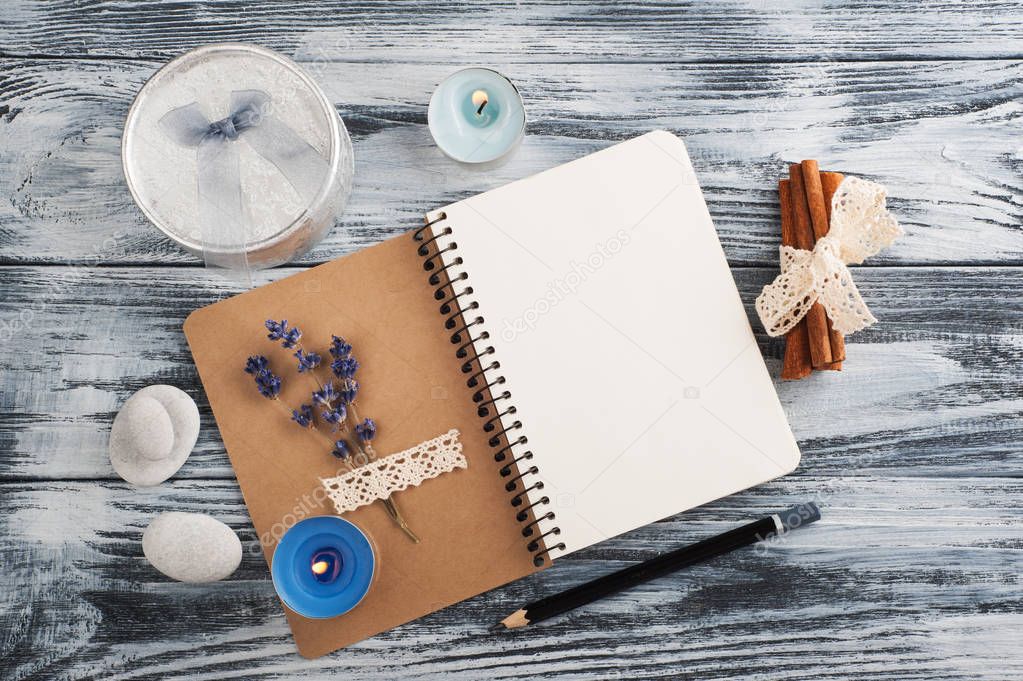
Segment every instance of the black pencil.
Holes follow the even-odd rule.
[[[615,572],[550,597],[545,598],[520,608],[491,628],[495,631],[519,628],[545,620],[607,596],[711,558],[811,523],[821,518],[819,508],[812,502],[806,502],[724,533],[661,555],[647,561]]]

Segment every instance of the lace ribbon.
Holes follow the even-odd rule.
[[[847,177],[842,181],[833,197],[829,233],[818,241],[812,251],[780,246],[781,274],[770,284],[766,286],[756,300],[755,308],[770,337],[784,335],[805,316],[814,302],[819,301],[832,321],[834,328],[845,335],[867,327],[877,321],[867,307],[854,283],[847,264],[859,264],[893,242],[904,232],[886,208],[886,190],[879,184],[853,177]]]
[[[419,444],[409,449],[379,459],[336,477],[321,479],[322,484],[333,502],[338,515],[388,497],[394,493],[456,469],[466,469],[468,464],[462,452],[462,444],[458,441],[459,431],[453,428],[445,434]]]

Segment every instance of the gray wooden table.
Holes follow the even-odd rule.
[[[1021,480],[1023,317],[1023,4],[1016,2],[766,2],[502,3],[162,2],[8,0],[0,9],[0,333],[3,377],[0,476],[0,670],[4,679],[205,678],[705,678],[1020,679],[1023,675],[1023,484]],[[293,266],[265,273],[268,280],[352,251],[416,225],[425,211],[659,127],[684,135],[746,304],[776,272],[778,231],[775,184],[789,161],[817,157],[823,166],[883,182],[908,235],[855,275],[880,324],[850,339],[845,371],[778,387],[805,456],[793,475],[576,553],[554,568],[316,661],[297,657],[263,560],[247,555],[239,571],[226,582],[194,587],[167,581],[141,558],[140,533],[155,513],[168,509],[209,512],[235,527],[248,549],[256,540],[180,330],[186,312],[232,292],[146,223],[124,186],[119,157],[121,126],[133,95],[160,64],[190,47],[217,41],[255,41],[301,60],[325,88],[353,135],[357,158],[356,189],[349,209],[325,241]],[[488,637],[484,626],[516,605],[810,496],[821,499],[826,518],[817,526],[765,551],[742,551],[514,636]],[[465,172],[441,158],[426,132],[426,102],[438,80],[465,64],[493,65],[519,84],[529,112],[528,139],[513,161],[493,173]],[[152,382],[176,384],[198,398],[204,428],[195,452],[173,481],[141,492],[116,479],[106,457],[107,430],[121,401]],[[783,347],[755,324],[762,351],[776,375]]]

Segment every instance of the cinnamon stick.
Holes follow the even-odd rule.
[[[826,209],[826,223],[830,226],[832,206],[832,199],[839,185],[844,178],[844,174],[832,172],[820,172],[820,177],[824,202]],[[843,335],[834,329],[830,317],[828,323],[829,338],[832,346],[833,362],[825,369],[842,370],[842,362],[845,358],[845,347]]]
[[[807,325],[804,318],[786,334],[786,343],[781,375],[782,380],[797,380],[810,375],[812,371]],[[779,200],[781,216],[781,239],[783,246],[798,247],[795,232],[794,222],[789,184],[789,180],[782,180],[778,182],[779,192]]]
[[[830,226],[828,212],[829,201],[826,201],[823,190],[821,174],[816,160],[803,160],[801,166],[808,206],[815,242],[827,235]],[[834,330],[830,317],[826,322],[831,350],[831,362],[824,366],[814,367],[821,369],[836,369],[835,364],[839,363],[845,359],[844,339],[841,334]],[[840,365],[836,368],[840,370]]]
[[[793,219],[797,249],[812,250],[815,243],[814,234],[801,164],[791,164],[789,171],[789,185]],[[822,369],[833,362],[830,339],[827,326],[827,316],[824,309],[819,302],[815,302],[805,317],[808,333],[811,362],[813,369]]]

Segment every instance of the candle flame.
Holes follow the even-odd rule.
[[[322,575],[327,571],[329,567],[329,562],[321,560],[316,562],[312,564],[311,568],[313,573],[317,575]]]
[[[480,115],[488,102],[488,94],[483,90],[477,90],[472,93],[472,103],[477,109],[476,114]]]

